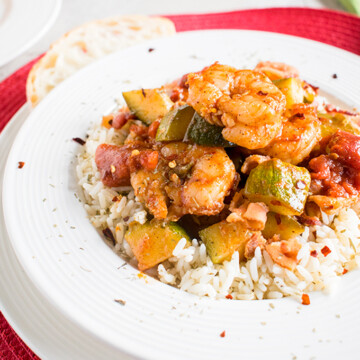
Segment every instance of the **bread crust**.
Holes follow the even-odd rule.
[[[147,40],[171,35],[176,32],[174,24],[169,19],[160,17],[151,17],[139,15],[130,15],[128,16],[119,16],[107,18],[86,23],[68,32],[52,44],[49,49],[33,66],[28,75],[26,86],[26,91],[27,99],[31,104],[33,108],[57,85],[79,69],[99,58],[114,51],[140,43]]]

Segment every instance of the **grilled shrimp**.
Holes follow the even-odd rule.
[[[160,154],[157,168],[152,170],[144,168],[138,169],[131,174],[131,183],[138,198],[143,201],[155,218],[176,220],[185,214],[204,215],[216,215],[224,208],[224,199],[230,191],[235,180],[235,167],[223,149],[219,148],[187,145],[187,144],[173,142],[165,145],[158,149]]]
[[[296,77],[300,76],[298,71],[295,67],[288,65],[284,63],[276,62],[266,61],[264,62],[260,62],[256,65],[255,70],[256,71],[260,71],[264,73],[270,80],[284,79],[285,78]]]
[[[266,146],[277,136],[281,128],[282,120],[282,115],[285,109],[286,103],[285,97],[281,92],[264,74],[250,70],[238,70],[232,67],[216,63],[199,72],[188,74],[187,79],[189,85],[187,103],[191,106],[210,123],[224,127],[222,133],[225,139],[249,149],[258,149]]]
[[[292,107],[289,119],[284,123],[281,135],[277,136],[266,148],[257,150],[258,153],[271,156],[296,165],[305,159],[309,155],[311,151],[318,142],[321,136],[320,123],[316,115],[314,110],[311,106],[304,104],[297,104]]]

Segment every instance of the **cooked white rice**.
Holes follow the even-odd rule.
[[[214,265],[206,252],[205,245],[194,238],[190,247],[185,247],[186,242],[183,238],[174,249],[172,257],[157,267],[157,275],[159,280],[193,294],[215,298],[224,298],[230,294],[232,298],[241,300],[274,299],[291,296],[301,299],[302,294],[317,290],[332,291],[336,286],[340,275],[359,266],[360,262],[360,223],[357,209],[342,209],[337,215],[330,216],[322,214],[323,226],[306,227],[304,233],[296,239],[303,245],[298,254],[299,263],[293,272],[274,264],[271,258],[265,250],[256,249],[255,255],[251,260],[239,262],[239,253],[235,252],[231,260],[219,265]],[[88,132],[88,137],[82,153],[78,155],[77,175],[85,197],[85,207],[94,226],[99,229],[109,228],[113,232],[116,242],[114,250],[129,261],[133,265],[137,264],[130,247],[123,238],[129,222],[136,221],[142,224],[147,221],[147,213],[143,205],[135,197],[131,187],[108,188],[102,184],[94,159],[97,146],[103,143],[121,145],[126,137],[127,132],[97,126]],[[326,245],[332,251],[325,257],[320,251]],[[317,250],[318,257],[310,256],[311,250]],[[120,194],[119,200],[113,203],[113,198]]]

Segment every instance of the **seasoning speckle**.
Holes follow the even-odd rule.
[[[114,246],[116,244],[114,236],[112,232],[109,228],[104,228],[102,232],[103,232],[104,236],[113,243]]]
[[[333,79],[337,79],[338,77],[336,73],[335,72],[332,76]]]
[[[148,52],[153,52],[155,49],[154,48],[150,48],[149,47]]]
[[[18,161],[18,168],[21,169],[24,167],[25,163],[25,162],[20,161],[19,163]]]
[[[225,331],[223,331],[222,333],[221,331],[220,337],[224,338],[225,336]]]
[[[72,139],[74,141],[83,146],[83,145],[87,142],[82,139],[78,137],[76,137]]]
[[[114,299],[115,302],[123,306],[125,306],[126,303],[127,302],[121,299]]]

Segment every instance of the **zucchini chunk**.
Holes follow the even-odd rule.
[[[140,271],[148,269],[164,261],[170,257],[178,242],[184,237],[190,245],[190,239],[184,229],[174,222],[165,223],[154,219],[144,224],[140,224],[136,222],[131,223],[125,235],[126,240],[130,246],[138,262],[138,266]]]
[[[273,80],[273,82],[285,96],[286,98],[286,108],[289,109],[295,104],[302,103],[304,102],[304,95],[305,95],[303,87],[303,83],[301,79],[297,78],[287,78],[285,79]]]
[[[357,116],[353,116],[340,113],[332,112],[334,113],[319,113],[318,116],[321,122],[321,133],[322,137],[323,137],[335,134],[338,129],[351,133],[355,135],[360,135],[360,127],[357,123],[359,118]]]
[[[122,93],[123,96],[130,110],[135,113],[138,118],[147,124],[150,124],[157,119],[164,116],[165,114],[169,112],[173,104],[169,97],[164,90],[159,88],[160,89],[146,89],[134,90]]]
[[[182,141],[184,137],[189,124],[191,121],[195,112],[195,111],[192,107],[187,105],[183,105],[167,113],[162,119],[156,134],[156,141]]]
[[[199,230],[199,235],[206,247],[209,256],[214,264],[219,264],[226,260],[230,260],[234,252],[239,251],[240,259],[244,258],[245,247],[252,234],[246,227],[239,222],[230,223],[225,221],[220,222],[212,225],[200,231]]]
[[[237,145],[228,141],[223,138],[222,133],[222,127],[210,124],[203,118],[199,115],[196,111],[187,129],[184,139],[185,142],[189,142],[204,146],[225,147],[233,147],[237,146]]]
[[[271,238],[275,235],[279,235],[281,240],[288,240],[299,235],[304,232],[306,228],[293,218],[289,216],[281,215],[271,212],[267,213],[267,219],[264,230],[262,231],[262,235],[267,239]]]
[[[244,194],[251,202],[263,202],[268,206],[271,211],[284,215],[300,215],[303,211],[308,194],[311,180],[310,172],[307,169],[290,164],[277,159],[272,159],[260,164],[251,171],[245,185]]]

